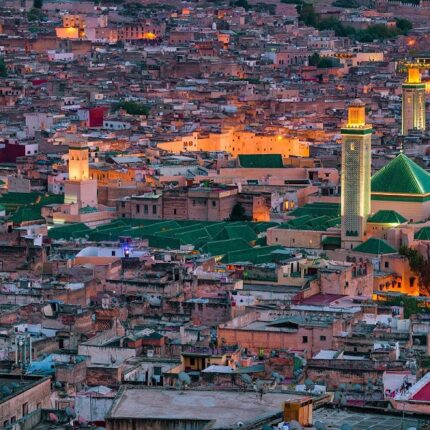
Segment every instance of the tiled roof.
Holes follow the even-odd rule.
[[[353,251],[365,253],[370,254],[380,255],[387,254],[394,254],[398,251],[385,241],[381,239],[375,238],[371,238],[364,242],[354,248]]]
[[[246,250],[251,248],[243,239],[229,239],[227,240],[212,241],[207,243],[201,248],[202,252],[210,254],[213,256],[218,256],[227,254],[228,252],[237,251],[241,251]]]
[[[414,194],[424,195],[430,192],[430,174],[404,154],[400,154],[380,170],[372,177],[371,186],[372,193]]]
[[[368,218],[368,222],[372,223],[389,224],[401,224],[407,221],[404,217],[397,212],[393,210],[380,210]]]
[[[283,166],[282,155],[278,154],[243,154],[239,156],[240,166],[246,168],[281,168],[285,166]]]
[[[228,225],[223,228],[215,238],[217,240],[230,239],[234,239],[239,238],[244,240],[247,242],[251,242],[257,240],[257,235],[251,227],[245,224],[241,225]]]
[[[425,240],[429,241],[430,239],[430,227],[424,227],[417,232],[416,231],[414,238],[418,240]]]

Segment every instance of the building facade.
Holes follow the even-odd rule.
[[[342,155],[341,205],[342,225],[342,248],[351,249],[363,241],[366,234],[366,228],[367,218],[370,213],[371,158],[371,143],[372,127],[365,122],[365,105],[359,100],[355,100],[351,104],[348,110],[348,122],[341,130],[343,140]]]

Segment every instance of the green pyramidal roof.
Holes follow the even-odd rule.
[[[420,240],[426,240],[426,241],[430,240],[430,227],[424,227],[414,234],[415,239]]]
[[[389,224],[401,224],[407,221],[402,215],[397,212],[393,210],[380,210],[368,218],[368,222],[372,223]]]
[[[392,254],[397,253],[397,250],[385,241],[381,239],[375,238],[371,238],[352,249],[354,251],[369,254],[381,255],[386,254]]]
[[[372,177],[371,186],[372,193],[414,194],[422,195],[430,192],[430,173],[427,172],[404,154],[401,153]]]

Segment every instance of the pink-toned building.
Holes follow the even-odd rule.
[[[268,312],[259,312],[255,311],[235,318],[227,323],[218,326],[218,341],[225,345],[237,345],[243,348],[247,348],[251,353],[260,354],[268,354],[273,350],[290,350],[302,353],[309,358],[322,349],[329,349],[333,347],[333,339],[341,333],[348,330],[352,321],[352,317],[337,318],[330,315],[320,315],[316,316],[309,314],[305,316],[297,315],[272,315]]]

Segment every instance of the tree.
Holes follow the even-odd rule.
[[[33,8],[38,9],[42,9],[43,5],[43,0],[34,0],[33,3]]]
[[[413,27],[412,23],[408,20],[403,18],[396,18],[396,27],[400,30],[402,34],[407,34]]]
[[[310,26],[316,27],[318,23],[319,17],[316,13],[314,8],[312,4],[307,3],[303,3],[303,4],[297,6],[300,21],[304,23],[305,25]]]
[[[133,101],[123,101],[118,103],[117,103],[113,106],[113,110],[115,111],[120,109],[124,109],[129,115],[148,115],[149,111],[148,107],[144,104]]]
[[[43,13],[41,9],[33,8],[28,12],[27,17],[27,19],[30,21],[39,21],[43,20],[45,16]]]
[[[250,217],[245,214],[245,210],[243,206],[239,203],[237,203],[233,206],[229,219],[229,221],[249,221]]]
[[[321,59],[320,55],[316,52],[309,57],[308,62],[309,66],[314,66],[318,67],[318,65]]]
[[[423,291],[424,295],[429,295],[430,291],[430,262],[425,259],[416,249],[410,248],[406,246],[401,246],[399,250],[399,254],[406,256],[408,259],[411,270],[418,276],[420,285],[426,291]]]
[[[8,73],[6,65],[2,56],[0,59],[0,77],[2,78],[6,78],[8,75]]]
[[[250,8],[250,6],[247,0],[237,0],[233,2],[232,1],[232,5],[236,7],[241,7],[245,9],[247,12]]]

